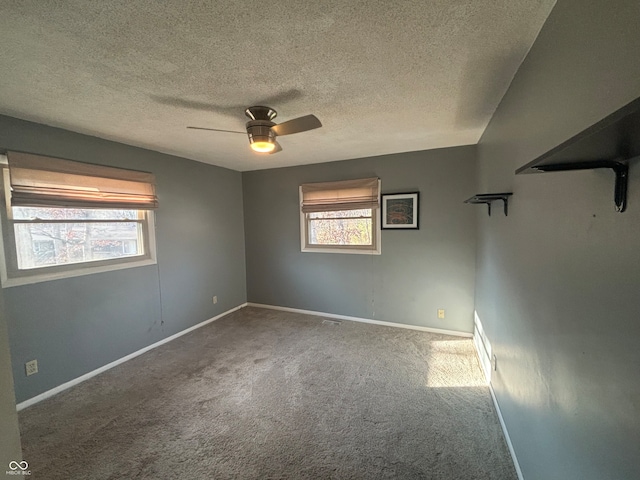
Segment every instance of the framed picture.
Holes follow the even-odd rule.
[[[381,224],[382,229],[418,229],[418,208],[419,192],[413,192],[411,193],[389,194],[381,194],[382,202],[381,215],[382,219]]]

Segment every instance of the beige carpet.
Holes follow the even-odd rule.
[[[365,479],[517,479],[488,391],[478,366],[470,339],[344,321],[336,325],[317,317],[247,307],[117,367],[20,413],[23,449],[34,479]]]

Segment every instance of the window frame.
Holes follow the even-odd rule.
[[[143,250],[144,254],[110,259],[97,260],[18,270],[17,248],[14,229],[14,223],[30,223],[27,221],[13,220],[11,211],[9,175],[6,157],[0,154],[0,219],[1,223],[0,234],[0,282],[3,288],[31,284],[60,279],[99,273],[142,266],[157,264],[155,229],[155,215],[153,210],[139,210],[139,219],[135,221],[140,223]],[[71,220],[67,223],[93,223],[89,222]]]
[[[310,253],[329,253],[352,254],[381,255],[381,223],[379,219],[380,206],[371,209],[372,231],[372,239],[373,243],[371,246],[365,245],[314,245],[309,243],[309,225],[310,221],[309,214],[304,214],[299,206],[300,222],[300,232],[301,252]],[[299,188],[299,205],[301,205],[303,200],[302,185]],[[378,180],[378,202],[380,199],[380,180]],[[356,210],[360,210],[363,208],[357,208]]]

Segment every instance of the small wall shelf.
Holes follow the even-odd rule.
[[[475,195],[464,201],[464,203],[475,204],[486,204],[488,208],[488,215],[491,216],[491,205],[493,201],[499,200],[503,200],[504,212],[505,216],[509,215],[508,214],[508,198],[513,194],[510,192],[508,193],[499,193],[479,194]]]
[[[612,169],[615,174],[615,187],[614,200],[617,212],[624,212],[627,204],[628,160],[640,156],[640,97],[620,109],[529,163],[516,170],[516,174],[543,172],[565,171],[608,168]]]

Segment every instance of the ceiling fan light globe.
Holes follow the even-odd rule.
[[[251,148],[255,151],[261,153],[268,153],[272,152],[275,148],[275,143],[274,143],[267,141],[255,141],[250,144]]]

